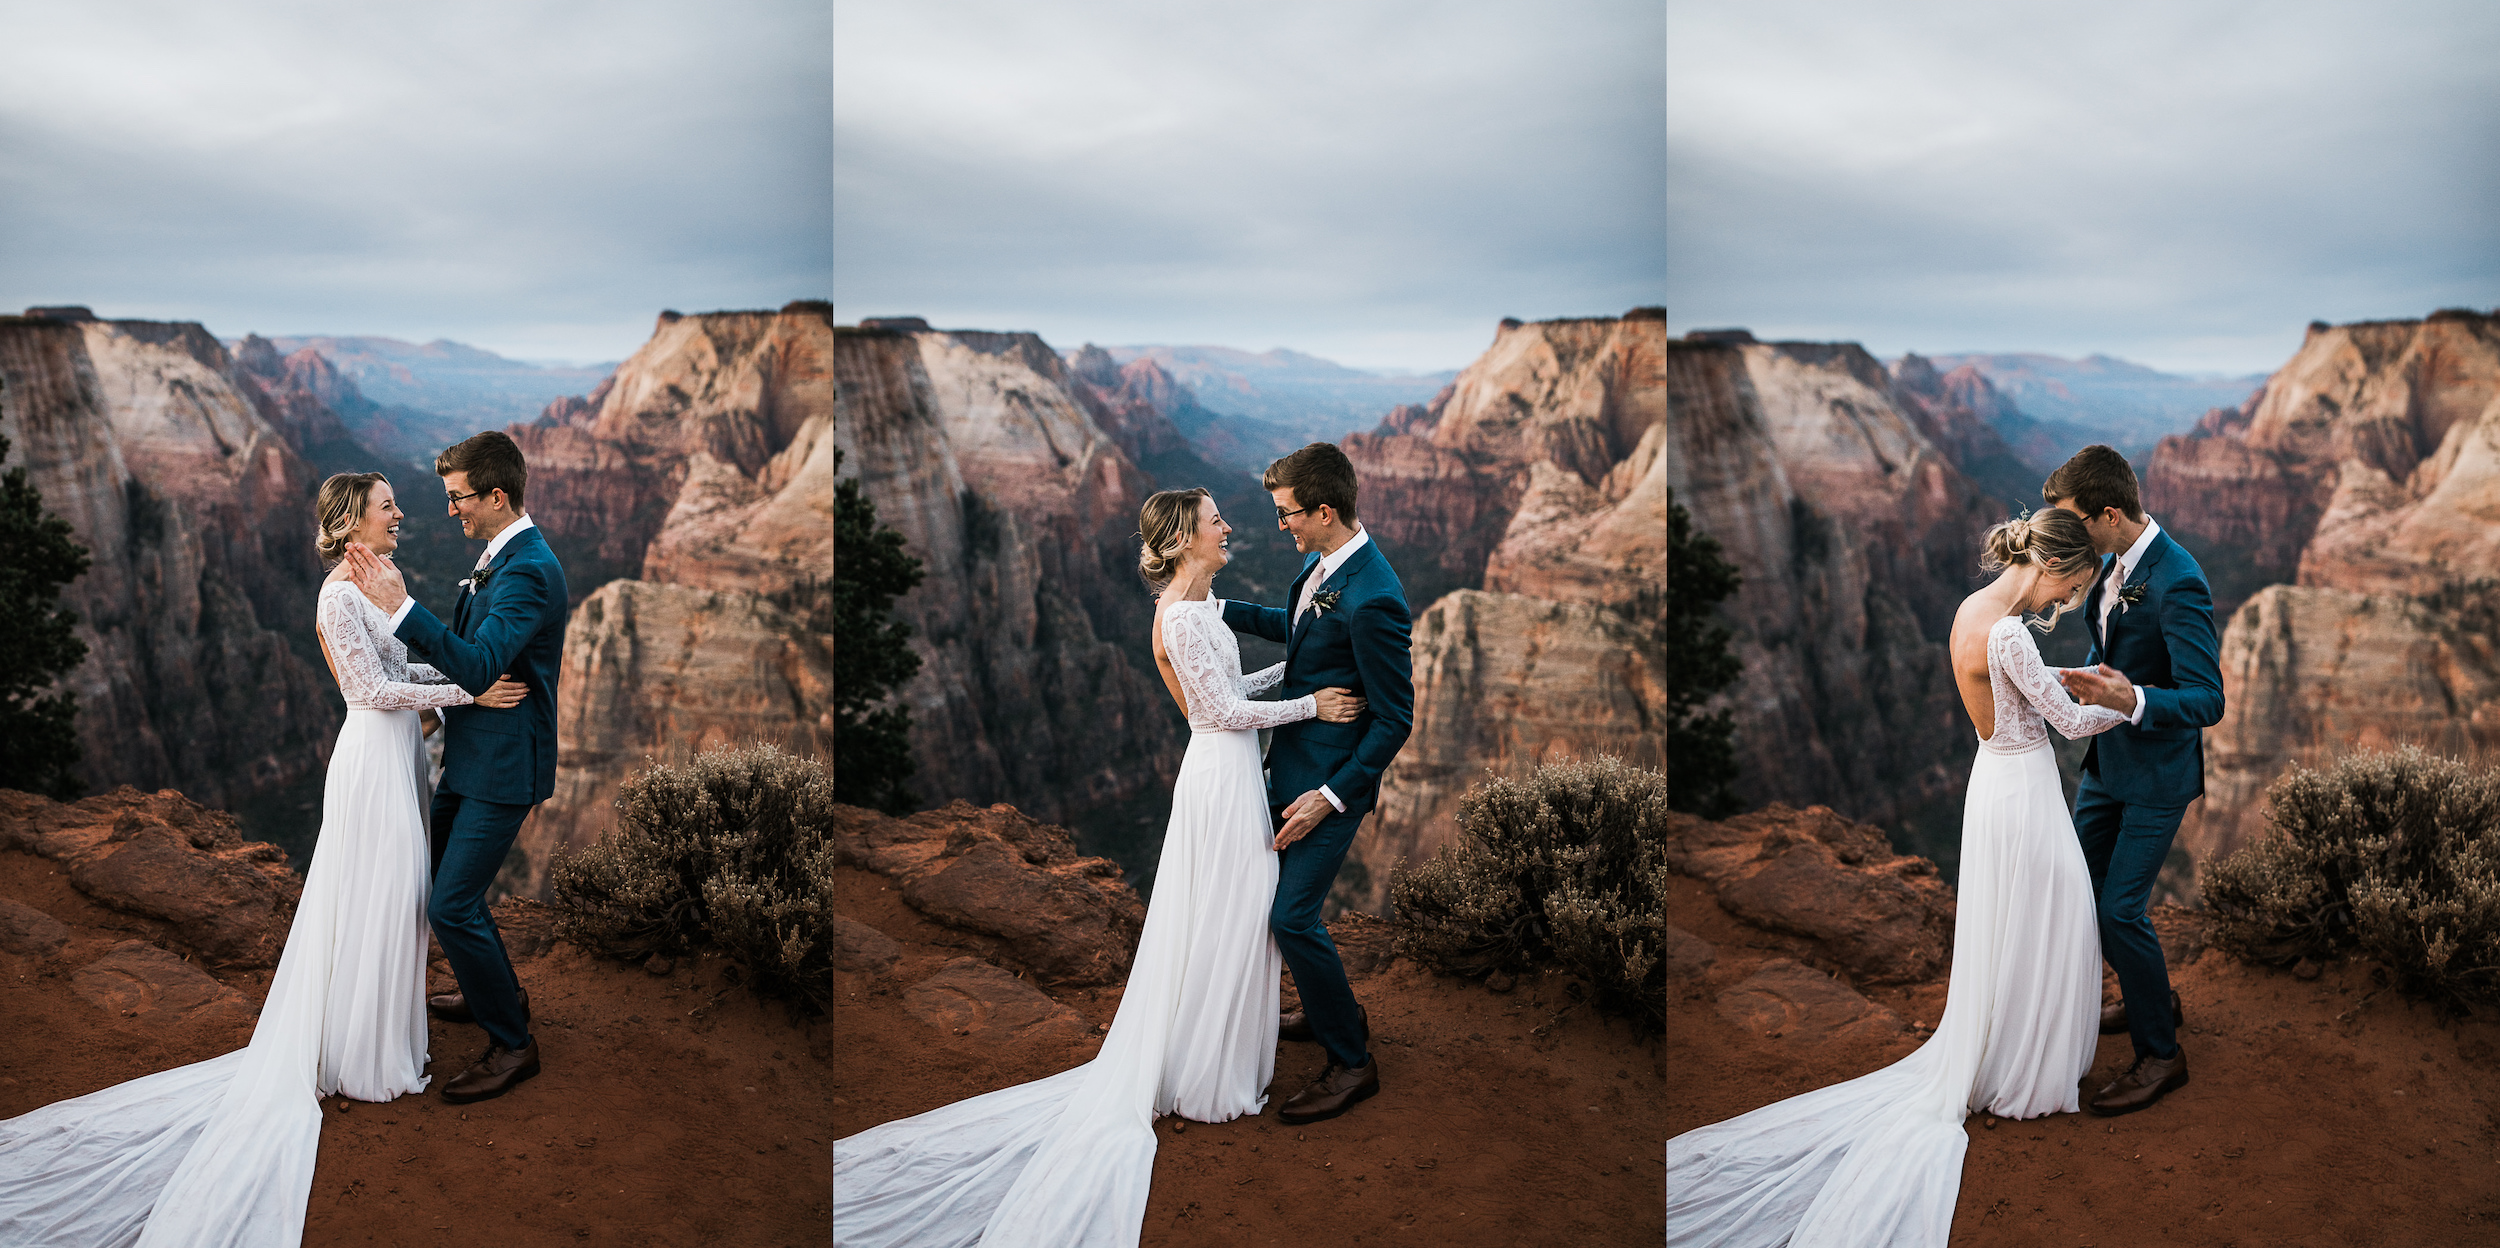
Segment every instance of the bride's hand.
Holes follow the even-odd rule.
[[[1351,722],[1363,712],[1367,705],[1366,699],[1354,696],[1349,689],[1333,687],[1318,691],[1315,695],[1317,707],[1317,717],[1323,721],[1339,723]]]
[[[513,680],[508,674],[503,674],[489,690],[475,699],[476,705],[497,709],[505,709],[519,704],[528,692],[527,686]]]

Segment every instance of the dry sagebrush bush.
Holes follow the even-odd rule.
[[[1451,974],[1486,975],[1552,965],[1588,983],[1600,1008],[1625,1015],[1647,1029],[1663,1028],[1666,777],[1603,756],[1594,762],[1543,766],[1523,780],[1493,779],[1462,796],[1458,817],[1461,836],[1421,866],[1393,871],[1390,894],[1400,923],[1399,951]]]
[[[2270,786],[2269,834],[2203,871],[2204,903],[2217,917],[2216,943],[2250,960],[2273,963],[2357,954],[2382,962],[2408,991],[2455,1003],[2500,1001],[2500,770],[2477,769],[2408,746],[2391,753],[2357,753],[2324,770],[2294,768]]]
[[[568,939],[616,957],[679,956],[710,945],[738,961],[756,992],[826,1007],[831,984],[832,778],[823,763],[760,747],[707,751],[686,764],[654,766],[622,783],[616,803],[620,818],[615,833],[580,852],[560,856],[551,867],[551,900],[563,913],[559,928]]]

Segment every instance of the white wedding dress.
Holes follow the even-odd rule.
[[[1894,1065],[1677,1136],[1667,1143],[1667,1237],[1669,1244],[1772,1248],[1943,1248],[1947,1245],[1967,1141],[1963,1119],[1975,1109],[2013,1120],[2078,1110],[2080,1082],[2096,1055],[2102,963],[2092,888],[2043,719],[2069,737],[2099,733],[2127,720],[2115,710],[2073,703],[2042,659],[2028,627],[2011,615],[1993,624],[1987,645],[1996,729],[1975,760],[1966,798],[1952,964],[1946,1006],[1933,1037]]]
[[[317,623],[349,707],[327,771],[321,828],[289,935],[248,1047],[0,1121],[0,1245],[96,1248],[121,1245],[254,1248],[300,1242],[321,1127],[320,1098],[333,1093],[376,1103],[424,1089],[428,1033],[423,1004],[430,860],[426,810],[430,798],[419,708],[467,704],[471,697],[430,666],[408,663],[406,648],[352,583],[327,584],[318,598]]]
[[[1267,927],[1279,871],[1256,730],[1315,717],[1315,701],[1250,702],[1282,680],[1283,664],[1244,677],[1237,642],[1212,600],[1169,604],[1161,622],[1165,649],[1186,698],[1192,734],[1177,779],[1153,894],[1121,1004],[1099,1052],[1085,1065],[863,1131],[833,1145],[832,1218],[836,1248],[986,1248],[1133,1245],[1138,1241],[1156,1149],[1153,1121],[1167,1112],[1210,1124],[1261,1111],[1274,1070],[1281,960]]]

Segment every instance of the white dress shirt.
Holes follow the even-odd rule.
[[[489,566],[509,541],[523,531],[535,527],[533,522],[524,512],[514,523],[508,526],[493,538],[475,565],[475,569],[483,569]],[[411,596],[404,601],[390,617],[389,626],[394,632],[415,604]],[[474,592],[464,581],[463,593]]]
[[[1367,533],[1358,520],[1354,535],[1335,551],[1325,556],[1304,583],[1293,615],[1289,621],[1289,628],[1297,626],[1319,586],[1337,571],[1368,540]]]
[[[2110,577],[2104,584],[2099,609],[2099,628],[2103,643],[2102,649],[2105,662],[2108,655],[2107,643],[2109,622],[2119,591],[2142,560],[2151,543],[2162,530],[2157,522],[2147,515],[2145,528],[2128,550],[2118,556]],[[2139,691],[2135,697],[2135,705],[2129,713],[2129,723],[2139,725],[2146,705]]]

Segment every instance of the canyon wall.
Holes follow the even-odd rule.
[[[2206,734],[2208,793],[2183,826],[2180,843],[2195,864],[2229,853],[2263,831],[2265,787],[2293,764],[2323,766],[2347,751],[2409,743],[2470,758],[2483,754],[2499,731],[2486,708],[2497,685],[2492,587],[2500,577],[2500,317],[2447,310],[2421,320],[2312,326],[2299,351],[2242,407],[2217,409],[2190,435],[2162,440],[2145,475],[2146,506],[2211,570],[2226,623],[2222,644],[2226,717]]]
[[[1364,525],[1396,567],[1414,611],[1415,730],[1383,778],[1377,813],[1357,837],[1331,900],[1339,906],[1381,912],[1398,862],[1422,862],[1455,836],[1459,798],[1489,773],[1517,775],[1542,762],[1609,754],[1650,769],[1664,767],[1664,622],[1669,350],[1663,314],[1643,308],[1622,317],[1502,324],[1491,347],[1428,406],[1400,408],[1378,431],[1342,440],[1362,482],[1358,506]]]
[[[871,328],[836,330],[838,390],[834,437],[882,523],[903,534],[906,552],[923,562],[924,581],[896,604],[923,667],[900,695],[913,714],[912,748],[919,770],[909,785],[928,804],[961,797],[979,804],[1009,801],[1047,821],[1066,823],[1131,802],[1158,837],[1187,729],[1155,675],[1149,644],[1153,602],[1135,572],[1136,511],[1155,484],[1111,430],[1144,452],[1170,439],[1152,409],[1123,404],[1104,417],[1083,402],[1067,364],[1034,334]],[[1133,873],[1150,872],[1152,863],[1117,854]]]
[[[652,762],[677,760],[716,746],[768,743],[802,756],[832,757],[831,587],[836,351],[828,306],[801,301],[777,311],[661,315],[650,340],[589,398],[555,401],[538,421],[510,429],[531,464],[525,506],[565,566],[574,605],[567,623],[560,684],[556,794],[525,825],[497,887],[504,892],[540,896],[555,852],[588,844],[614,828],[617,786]]]
[[[1700,335],[1667,345],[1667,483],[1701,532],[1717,539],[1744,582],[1721,608],[1744,672],[1724,701],[1736,720],[1737,791],[1745,803],[1823,804],[1891,829],[1905,848],[1952,866],[1958,857],[1959,800],[1976,742],[1953,687],[1945,643],[1958,602],[1982,582],[1977,564],[1979,537],[2002,513],[1921,429],[1880,365],[1854,344],[1758,343],[1746,336]]]
[[[13,443],[9,467],[24,467],[48,510],[65,519],[94,562],[62,592],[89,654],[62,682],[79,696],[80,777],[94,791],[126,783],[147,791],[174,787],[209,805],[236,809],[276,798],[321,775],[344,711],[312,637],[312,606],[322,571],[311,544],[313,474],[257,377],[197,324],[44,317],[0,317],[0,429]]]

